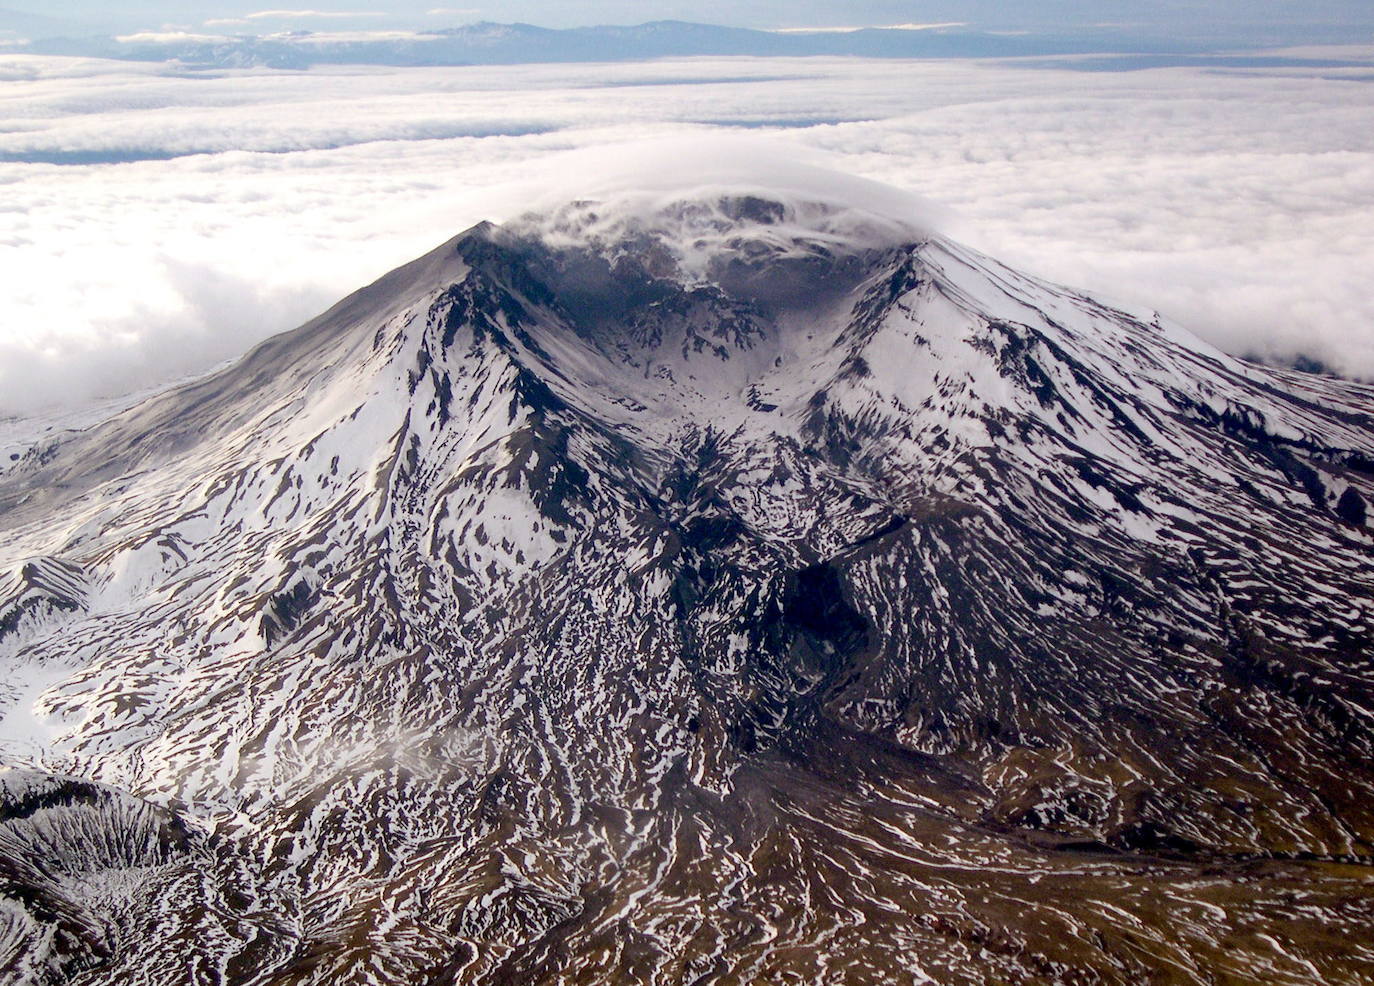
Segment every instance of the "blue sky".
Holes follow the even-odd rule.
[[[129,30],[173,24],[198,27],[208,21],[249,18],[244,30],[265,31],[326,25],[392,27],[440,26],[480,19],[508,22],[518,20],[554,27],[680,19],[751,27],[877,25],[958,21],[983,29],[1049,31],[1111,25],[1113,29],[1148,35],[1205,36],[1251,42],[1262,35],[1277,41],[1374,40],[1374,4],[1367,0],[1036,0],[922,0],[913,3],[882,0],[843,4],[770,0],[745,4],[723,0],[660,0],[648,3],[631,0],[530,0],[485,4],[478,0],[411,0],[407,2],[376,2],[372,0],[321,0],[317,3],[238,0],[190,3],[150,0],[113,6],[94,0],[6,0],[0,11],[0,25],[40,33],[45,25],[29,18],[51,18],[48,27],[89,30]],[[283,16],[247,17],[281,7]]]

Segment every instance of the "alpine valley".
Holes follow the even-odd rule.
[[[583,199],[501,226],[480,224],[227,367],[86,426],[13,431],[0,463],[0,980],[12,984],[353,984],[1363,984],[1374,975],[1374,386],[1248,364],[1207,347],[1182,329],[1025,276],[936,234],[837,203],[746,189],[691,190],[633,211]]]

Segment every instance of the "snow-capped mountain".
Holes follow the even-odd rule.
[[[661,198],[646,212],[581,201],[502,227],[479,225],[215,374],[79,431],[31,435],[0,474],[0,750],[0,966],[11,981],[42,983],[1353,983],[1374,981],[1374,528],[1374,388],[1237,362],[1169,325],[1030,278],[942,238],[833,205],[742,192]]]

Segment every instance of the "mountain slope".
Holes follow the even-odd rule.
[[[6,590],[0,611],[7,761],[1,843],[0,961],[40,982],[428,983],[457,982],[1362,982],[1371,972],[1372,688],[1374,405],[1369,387],[1248,366],[1184,334],[1026,277],[933,235],[858,235],[830,208],[753,195],[686,198],[619,222],[593,202],[509,227],[478,226],[215,376],[147,402],[92,429],[37,442],[0,476]]]

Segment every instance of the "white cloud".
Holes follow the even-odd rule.
[[[318,31],[303,36],[289,35],[292,44],[301,45],[357,44],[385,42],[411,41],[429,42],[441,40],[441,35],[414,31],[393,29],[389,30]],[[286,35],[268,35],[272,38],[280,38]]]
[[[137,269],[149,298],[119,300],[124,306],[90,316],[89,331],[76,334],[63,333],[59,315],[55,331],[36,331],[21,341],[0,340],[0,389],[8,408],[21,410],[66,405],[75,406],[144,389],[203,370],[238,355],[259,336],[256,327],[298,324],[326,307],[331,299],[317,288],[304,290],[265,284],[206,265],[160,257],[144,259]]]
[[[375,18],[387,16],[384,12],[369,11],[361,12],[339,11],[325,11],[309,9],[276,9],[253,12],[243,15],[248,19],[336,19]]]
[[[772,33],[796,34],[853,33],[865,30],[924,31],[954,28],[967,26],[966,22],[939,22],[937,23],[906,23],[870,26],[794,27],[772,29]]]
[[[714,134],[733,129],[768,133],[844,170],[916,192],[954,209],[953,235],[1036,273],[1166,313],[1232,353],[1316,357],[1343,371],[1374,377],[1374,295],[1367,288],[1374,247],[1374,84],[1285,71],[1242,75],[1181,70],[1093,73],[947,61],[684,59],[638,64],[415,69],[321,68],[309,72],[189,72],[163,66],[0,54],[0,78],[26,82],[1,92],[0,207],[0,405],[23,407],[78,401],[202,369],[312,315],[327,303],[480,219],[513,217],[530,199],[530,186],[592,184],[597,154],[565,155],[630,139]]]
[[[170,31],[144,31],[131,34],[116,36],[114,40],[124,44],[167,44],[190,43],[211,43],[228,42],[234,39],[221,35],[214,35],[178,30]]]
[[[394,29],[390,30],[311,32],[308,36],[293,38],[294,43],[307,45],[320,44],[366,43],[408,41],[430,42],[442,40],[442,35],[418,31]]]

